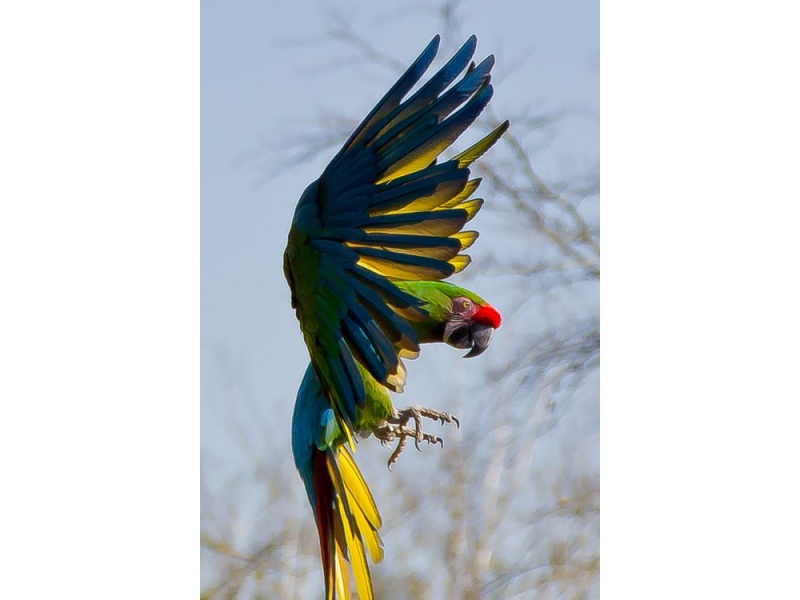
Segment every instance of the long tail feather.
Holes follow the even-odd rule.
[[[351,454],[345,445],[335,449],[319,450],[314,448],[312,456],[314,511],[318,529],[326,593],[326,600],[349,600],[349,580],[344,562],[349,563],[359,600],[373,600],[374,594],[367,559],[367,553],[374,564],[383,560],[383,548],[378,532],[382,524],[374,499]]]

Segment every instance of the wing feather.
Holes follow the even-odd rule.
[[[406,374],[400,357],[416,356],[420,342],[408,321],[425,318],[420,301],[394,286],[396,280],[436,280],[448,277],[469,265],[469,257],[460,253],[473,243],[478,234],[460,231],[481,207],[481,203],[469,200],[480,180],[470,180],[469,165],[498,140],[506,123],[454,158],[437,164],[437,159],[477,118],[492,98],[491,71],[495,60],[491,55],[476,65],[472,60],[478,42],[472,35],[445,65],[410,95],[434,60],[440,41],[437,35],[355,130],[318,179],[306,189],[297,205],[286,251],[285,272],[292,291],[292,299],[315,370],[342,429],[348,437],[352,434],[356,408],[364,406],[364,385],[356,363],[360,364],[377,382],[391,389],[401,390]]]

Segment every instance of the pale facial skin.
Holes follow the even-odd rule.
[[[466,297],[457,297],[452,299],[451,316],[446,323],[443,338],[446,343],[457,348],[471,350],[464,357],[472,357],[480,355],[488,348],[495,328],[500,325],[500,317],[496,310],[489,305],[479,306]]]

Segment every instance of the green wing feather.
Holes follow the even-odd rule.
[[[364,407],[365,385],[359,366],[377,382],[396,392],[402,388],[405,373],[398,354],[409,356],[419,352],[418,338],[409,322],[425,318],[419,301],[392,283],[399,280],[441,280],[465,268],[470,257],[460,254],[478,235],[461,230],[479,209],[483,201],[468,199],[478,184],[469,179],[469,164],[495,143],[507,126],[507,122],[455,158],[436,165],[437,158],[474,122],[493,96],[490,73],[494,61],[491,55],[477,66],[470,63],[477,43],[474,36],[426,83],[407,99],[403,100],[422,77],[438,52],[438,35],[356,129],[318,179],[305,190],[296,209],[284,258],[284,269],[314,370],[322,383],[342,431],[350,437],[356,418],[356,407]]]

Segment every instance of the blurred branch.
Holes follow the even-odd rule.
[[[391,476],[371,479],[369,467],[363,468],[384,516],[383,533],[388,559],[373,572],[377,597],[430,599],[527,598],[546,598],[595,598],[599,596],[599,476],[580,434],[565,427],[566,418],[597,407],[597,389],[588,390],[600,361],[599,313],[600,227],[595,208],[600,191],[598,166],[558,178],[545,177],[541,162],[559,136],[564,120],[596,122],[595,114],[573,108],[537,113],[530,98],[524,98],[511,118],[511,126],[496,147],[474,166],[484,181],[481,191],[491,198],[485,210],[503,231],[502,244],[480,259],[467,276],[509,278],[504,340],[495,340],[492,351],[498,363],[482,371],[482,386],[469,385],[466,373],[450,378],[464,428],[449,439],[442,453],[429,453],[412,468],[398,468]],[[298,598],[317,597],[321,587],[315,533],[309,510],[292,483],[284,465],[271,463],[256,442],[247,450],[254,462],[253,483],[261,490],[259,510],[270,512],[262,527],[242,526],[235,513],[225,516],[219,508],[204,521],[201,548],[213,574],[203,598],[262,597]],[[358,123],[354,116],[325,110],[306,129],[286,131],[279,143],[265,136],[246,161],[268,152],[275,171],[306,162],[340,145]],[[297,42],[330,44],[346,50],[346,58],[332,58],[314,67],[328,71],[365,63],[401,73],[407,65],[386,53],[338,5],[329,9],[327,30],[319,37]],[[442,26],[444,46],[454,46],[466,37],[460,32],[465,2],[447,0],[434,8],[421,4],[417,10],[434,13]],[[526,66],[527,55],[503,65],[507,83]],[[476,126],[488,130],[502,121],[490,108]],[[393,9],[376,21],[404,18],[406,12]],[[234,543],[230,530],[253,532]],[[238,427],[250,432],[246,419]]]

